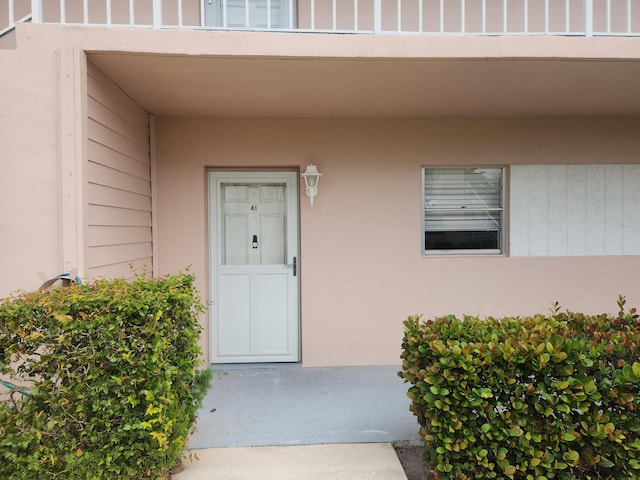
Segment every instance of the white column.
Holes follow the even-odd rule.
[[[374,33],[381,33],[382,29],[382,18],[381,20],[382,13],[382,9],[381,0],[374,0]]]

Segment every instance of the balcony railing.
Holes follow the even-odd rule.
[[[640,0],[0,0],[0,9],[4,2],[8,9],[0,13],[0,35],[13,28],[16,22],[28,20],[38,23],[140,27],[158,29],[174,28],[224,30],[254,30],[353,33],[383,33],[452,35],[499,35],[640,36]]]

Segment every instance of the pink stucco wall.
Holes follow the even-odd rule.
[[[38,287],[41,282],[38,272],[48,277],[59,273],[59,202],[58,189],[57,120],[56,116],[58,93],[55,77],[56,67],[56,56],[54,51],[30,51],[0,50],[0,62],[3,72],[0,81],[0,159],[0,263],[2,270],[0,277],[0,299],[18,288],[28,290]],[[20,75],[10,75],[5,72],[20,72]]]
[[[501,165],[551,163],[637,163],[640,150],[639,117],[469,118],[313,118],[309,118],[227,118],[157,115],[154,135],[157,167],[156,246],[158,273],[170,273],[191,264],[205,297],[208,288],[206,172],[207,167],[304,167],[313,161],[324,174],[314,208],[301,197],[301,296],[302,358],[305,365],[397,363],[403,318],[416,312],[431,315],[464,312],[483,315],[523,314],[544,311],[554,299],[569,308],[587,311],[614,310],[617,293],[627,294],[631,305],[640,305],[638,278],[640,257],[536,258],[484,257],[423,258],[420,253],[420,166],[425,165]],[[581,58],[638,59],[635,39],[497,39],[298,35],[294,37],[270,34],[154,31],[91,29],[30,24],[18,26],[18,50],[0,51],[4,75],[0,76],[0,251],[3,274],[0,278],[0,298],[17,289],[34,289],[40,284],[39,272],[50,276],[82,257],[82,234],[74,235],[84,226],[82,207],[76,210],[64,186],[68,181],[66,163],[81,164],[86,158],[83,144],[83,51],[165,54],[169,73],[173,56],[316,58],[357,58],[356,62],[373,57],[433,58]],[[192,85],[176,83],[166,86],[165,97]],[[620,92],[621,97],[634,103],[633,89]],[[239,95],[233,100],[250,107],[250,101]],[[82,205],[82,185],[73,193]],[[128,85],[134,87],[138,75],[133,71]],[[65,242],[75,236],[80,247]],[[110,74],[118,73],[117,63]]]
[[[640,126],[638,119],[614,118],[592,119],[568,118],[562,119],[234,119],[163,117],[157,119],[158,213],[160,272],[170,272],[190,264],[199,279],[208,279],[206,167],[301,167],[313,161],[323,173],[315,205],[311,208],[305,196],[301,196],[301,302],[302,356],[304,365],[397,364],[404,318],[417,312],[429,316],[452,313],[485,315],[530,314],[546,311],[555,299],[565,307],[590,312],[615,311],[617,293],[627,294],[630,304],[640,305],[640,287],[637,280],[640,257],[510,258],[506,256],[424,258],[421,254],[420,237],[421,193],[420,167],[424,165],[507,165],[537,163],[636,163],[640,140],[635,133]]]

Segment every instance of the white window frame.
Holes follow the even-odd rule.
[[[479,166],[421,166],[421,200],[422,204],[421,213],[421,248],[423,256],[444,255],[501,255],[506,253],[506,184],[507,170],[505,166],[487,165]],[[425,179],[427,170],[437,170],[447,169],[455,170],[470,169],[495,169],[500,171],[500,208],[491,210],[500,212],[500,221],[498,239],[498,248],[494,249],[427,249],[426,240],[427,225],[426,218],[427,203],[426,194],[426,184]]]

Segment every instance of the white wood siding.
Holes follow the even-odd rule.
[[[149,115],[98,69],[89,63],[88,68],[87,100],[88,118],[88,162],[86,167],[87,231],[87,274],[88,278],[105,277],[117,277],[132,278],[132,271],[140,273],[145,269],[151,274],[153,249],[152,236],[152,213],[149,135]]]
[[[510,255],[515,256],[587,256],[610,255],[640,255],[640,164],[626,165],[528,165],[511,167],[510,188]]]

